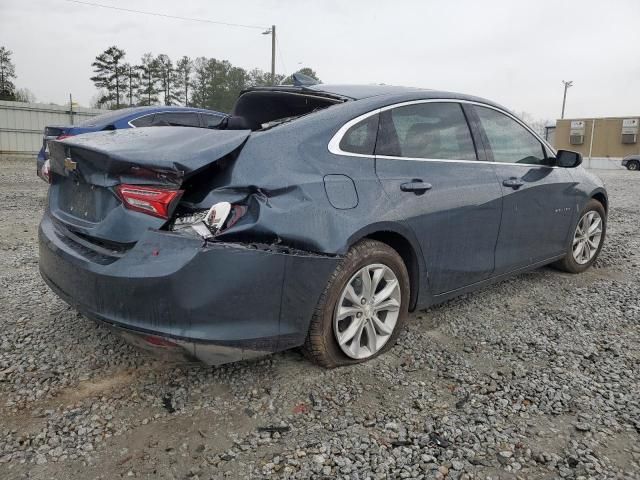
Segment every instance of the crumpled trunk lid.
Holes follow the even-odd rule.
[[[156,127],[92,133],[50,143],[50,156],[52,179],[49,195],[49,208],[54,219],[76,235],[103,244],[134,244],[147,228],[161,228],[166,220],[124,208],[114,188],[120,184],[155,186],[179,189],[188,178],[219,160],[240,149],[250,134],[250,130],[212,130],[182,127]]]

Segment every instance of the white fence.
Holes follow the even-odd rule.
[[[622,158],[610,157],[593,157],[590,159],[587,157],[583,157],[583,167],[590,169],[625,169],[621,164]]]
[[[41,147],[44,127],[48,125],[64,125],[77,124],[88,118],[106,112],[103,110],[74,107],[72,116],[68,106],[64,106],[6,101],[0,101],[0,155],[35,155]]]

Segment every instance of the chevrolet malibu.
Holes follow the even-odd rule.
[[[216,365],[301,346],[311,359],[327,368],[370,360],[392,347],[410,311],[423,308],[549,263],[574,274],[588,269],[598,257],[606,232],[608,201],[602,182],[582,168],[580,154],[556,150],[508,110],[488,100],[449,92],[385,86],[303,85],[254,88],[241,92],[232,113],[216,130],[171,127],[100,132],[51,142],[51,170],[48,203],[39,231],[41,275],[54,292],[86,316],[110,326],[139,346]]]

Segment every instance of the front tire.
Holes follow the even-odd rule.
[[[384,243],[372,240],[363,240],[352,247],[332,275],[315,309],[303,350],[312,361],[327,368],[359,363],[376,357],[394,345],[407,317],[410,294],[410,287],[407,269],[402,259],[397,252]]]
[[[627,163],[627,169],[631,171],[638,171],[640,168],[640,162],[639,162],[635,160],[632,160]]]
[[[581,213],[565,257],[554,265],[558,268],[569,273],[581,273],[588,269],[596,260],[600,252],[604,242],[606,231],[606,223],[607,221],[605,209],[601,203],[595,199],[591,199],[584,208]]]

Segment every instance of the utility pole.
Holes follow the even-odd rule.
[[[133,73],[133,68],[130,64],[128,68],[128,72],[129,94],[129,107],[133,106],[132,105],[132,93],[133,85],[132,87]]]
[[[564,91],[562,107],[561,119],[564,119],[565,111],[566,99],[568,87],[569,88],[573,86],[573,81],[567,81],[561,80],[564,85]]]
[[[72,126],[74,123],[74,119],[73,114],[74,116],[73,108],[73,104],[72,95],[70,92],[69,96],[69,100],[70,108],[69,112],[70,116],[70,122]]]
[[[275,68],[276,46],[276,26],[273,24],[271,28],[263,32],[263,35],[271,35],[272,52],[271,53],[271,82],[274,86],[276,82],[275,72]]]
[[[271,67],[271,71],[272,83],[274,86],[276,82],[275,75],[275,67],[276,45],[276,26],[272,25],[271,31],[272,37],[272,50]]]
[[[591,168],[592,160],[593,140],[594,140],[595,126],[596,120],[594,117],[591,121],[592,123],[591,127],[590,144],[589,149],[588,164],[588,168]]]

